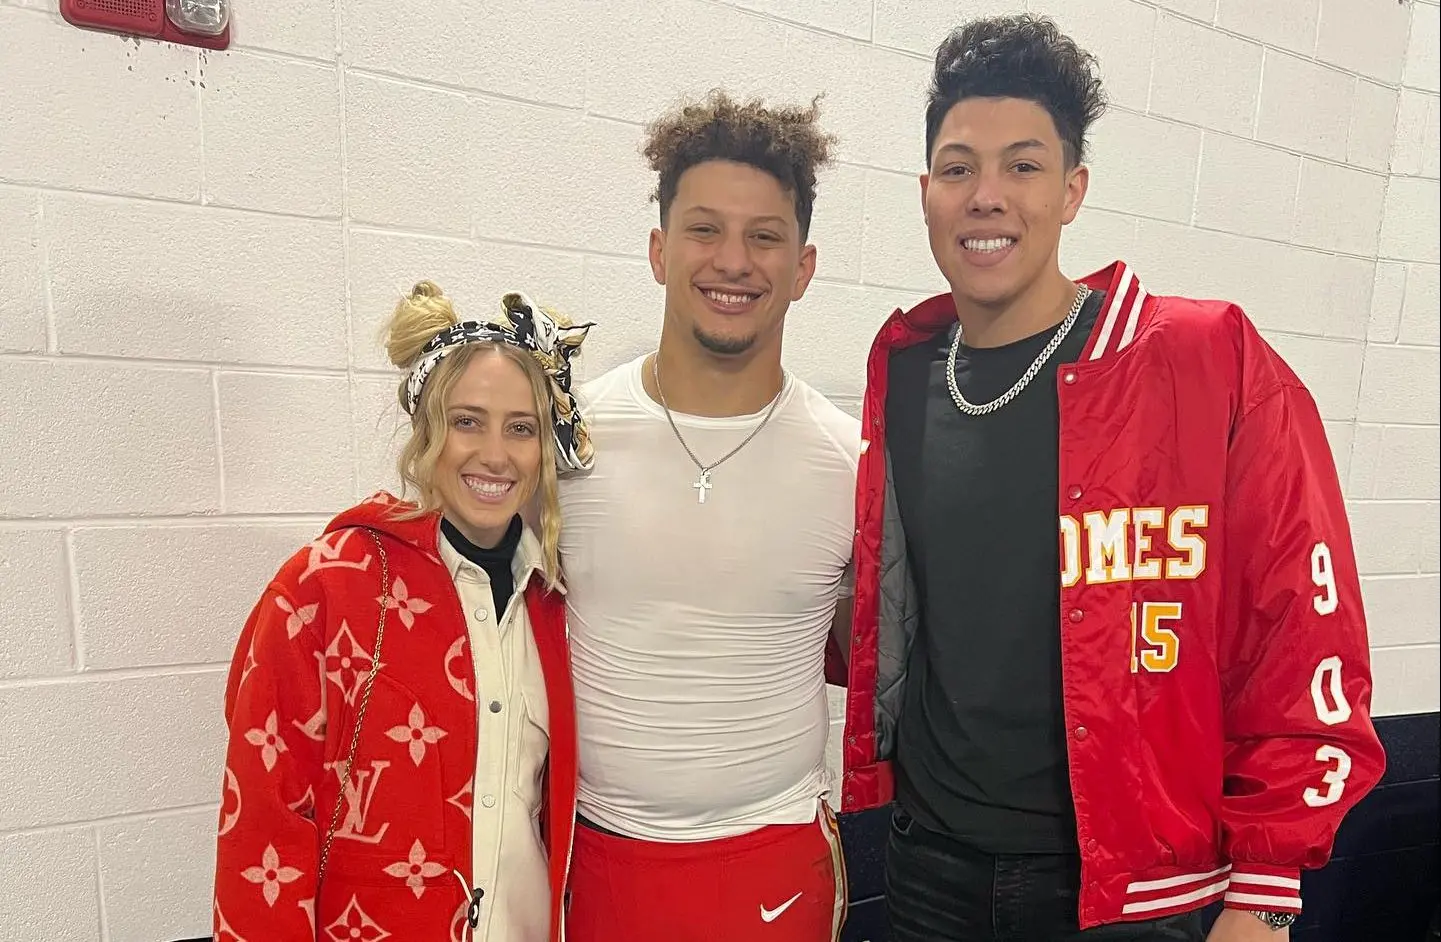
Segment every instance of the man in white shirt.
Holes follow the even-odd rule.
[[[665,286],[665,316],[658,349],[587,384],[579,394],[604,462],[561,483],[562,533],[580,744],[579,812],[566,935],[571,942],[697,942],[714,939],[826,942],[836,939],[845,914],[844,866],[828,795],[824,754],[829,724],[824,669],[828,636],[847,633],[859,424],[781,366],[783,324],[789,304],[803,295],[815,270],[816,252],[807,242],[817,169],[828,162],[832,140],[817,127],[817,108],[771,108],[715,95],[661,118],[651,126],[645,154],[659,177],[660,226],[649,237],[654,277]]]

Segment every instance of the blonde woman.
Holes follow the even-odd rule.
[[[591,467],[593,450],[570,390],[570,361],[590,327],[559,323],[522,294],[507,294],[495,321],[460,321],[439,288],[425,281],[397,305],[386,335],[390,359],[405,371],[398,395],[412,427],[398,464],[412,503],[381,493],[337,517],[317,540],[294,555],[269,584],[240,636],[226,691],[225,713],[229,729],[213,917],[217,942],[298,942],[302,940],[558,942],[574,825],[577,749],[563,600],[559,590],[557,472]],[[532,498],[538,506],[538,535],[521,518]]]

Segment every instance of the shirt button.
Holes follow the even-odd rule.
[[[1089,734],[1089,730],[1084,726],[1080,726],[1075,729],[1074,733],[1076,740],[1085,740]]]
[[[1063,376],[1063,381],[1067,384],[1073,384],[1076,380],[1076,374],[1073,372],[1066,372]]]
[[[495,796],[487,794],[482,797],[482,805],[487,808],[492,808],[496,803]]]
[[[1068,617],[1074,623],[1080,622],[1084,617],[1084,611],[1078,608],[1070,610]]]
[[[1078,500],[1082,495],[1082,488],[1073,484],[1068,491],[1068,497],[1072,500]]]
[[[502,705],[500,701],[496,700],[492,700],[489,705],[490,712],[495,713],[500,713],[502,709]]]
[[[479,608],[474,611],[474,617],[479,621],[485,621],[489,614],[487,610],[483,608]]]

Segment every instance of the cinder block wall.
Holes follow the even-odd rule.
[[[0,0],[0,473],[0,796],[0,939],[148,942],[208,932],[212,832],[219,792],[223,671],[244,616],[272,569],[336,510],[389,481],[397,411],[375,332],[400,291],[428,276],[474,311],[514,285],[601,322],[584,356],[589,376],[652,347],[661,301],[644,260],[651,181],[637,152],[642,123],[677,96],[717,85],[799,101],[824,90],[826,123],[841,137],[841,164],[823,178],[817,207],[818,281],[789,319],[788,364],[848,408],[857,406],[865,348],[883,315],[942,287],[927,250],[915,177],[923,162],[921,99],[934,43],[964,16],[1024,6],[976,0],[611,0],[245,1],[229,53],[208,53],[80,31],[62,22],[54,0]],[[1438,710],[1438,5],[1428,0],[1033,0],[1099,54],[1115,105],[1096,131],[1093,192],[1063,246],[1073,276],[1126,257],[1154,291],[1223,295],[1243,303],[1318,396],[1347,492],[1369,602],[1379,713]]]

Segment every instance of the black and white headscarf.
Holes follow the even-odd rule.
[[[503,295],[503,321],[464,321],[442,331],[426,343],[407,380],[406,393],[406,411],[414,415],[426,381],[438,363],[452,351],[466,344],[481,342],[504,343],[526,350],[537,361],[550,382],[552,403],[552,422],[559,469],[563,471],[587,470],[593,466],[593,449],[585,422],[572,391],[571,357],[576,353],[593,323],[563,327],[523,293],[513,292]]]

